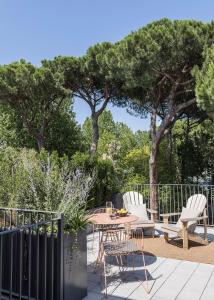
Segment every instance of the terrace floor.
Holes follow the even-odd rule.
[[[145,290],[142,282],[144,278],[144,271],[143,273],[140,255],[137,259],[137,266],[134,273],[128,260],[126,263],[127,270],[121,273],[113,258],[107,261],[108,275],[108,300],[115,300],[130,299],[135,300],[188,300],[210,300],[214,299],[214,265],[166,258],[153,256],[145,256],[146,264],[148,271],[150,294],[147,294]],[[92,252],[92,235],[88,235],[88,296],[83,300],[97,300],[104,299],[104,295],[101,288],[101,279],[100,272],[94,273],[94,265],[97,253],[98,244],[94,244],[94,249]],[[214,241],[214,228],[208,228],[209,238]],[[200,232],[200,228],[196,229]]]

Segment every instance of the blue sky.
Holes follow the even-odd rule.
[[[129,33],[150,22],[165,17],[173,19],[194,19],[201,20],[206,22],[214,19],[214,0],[117,0],[0,0],[0,64],[6,64],[19,59],[23,58],[37,65],[44,58],[50,59],[58,55],[72,55],[79,56],[84,54],[88,47],[98,42],[108,41],[115,42],[119,40]],[[109,107],[113,114],[115,120],[124,122],[134,130],[143,130],[148,129],[149,121],[131,116],[127,113],[125,109]],[[82,123],[86,116],[91,115],[87,105],[80,100],[77,100],[74,106],[78,122]]]

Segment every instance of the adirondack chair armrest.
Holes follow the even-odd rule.
[[[182,214],[180,213],[168,213],[164,214],[160,214],[160,216],[164,218],[166,217],[177,216]]]
[[[188,218],[183,218],[179,220],[183,223],[191,221],[199,221],[208,219],[208,216],[200,216],[202,217]]]
[[[160,217],[164,218],[163,219],[164,224],[168,224],[168,221],[169,217],[173,216],[177,216],[181,214],[182,213],[167,213],[165,214],[160,214]]]
[[[148,213],[149,212],[151,216],[151,220],[154,224],[157,217],[158,211],[156,210],[151,209],[147,209]]]
[[[146,210],[151,214],[157,214],[159,212],[157,210],[149,209]]]

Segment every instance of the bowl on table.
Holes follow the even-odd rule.
[[[117,215],[120,217],[126,217],[128,215],[128,211],[125,209],[121,209],[117,211]]]

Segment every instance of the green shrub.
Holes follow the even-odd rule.
[[[95,170],[96,174],[96,180],[88,198],[88,207],[102,206],[107,200],[111,199],[112,195],[117,192],[119,188],[119,184],[118,175],[116,171],[115,167],[113,163],[110,159],[105,159],[101,158],[97,155],[92,156],[89,154],[81,153],[77,152],[72,158],[71,164],[73,169],[80,169],[86,172],[91,172],[91,170]]]
[[[84,216],[87,205],[87,200],[94,183],[96,176],[95,172],[87,173],[82,170],[72,168],[70,162],[66,156],[60,158],[56,152],[49,154],[44,150],[39,153],[34,150],[30,150],[24,149],[16,150],[12,148],[0,148],[0,200],[2,206],[35,209],[50,211],[59,211],[64,213],[67,225],[67,229],[71,230],[75,230],[81,227],[85,224]]]
[[[0,205],[3,206],[55,211],[64,209],[66,206],[65,214],[70,223],[74,220],[74,214],[77,222],[80,215],[80,210],[87,204],[87,208],[104,205],[107,200],[110,200],[113,194],[119,191],[120,184],[118,178],[118,173],[113,162],[109,159],[103,159],[97,156],[78,152],[73,156],[71,160],[66,156],[60,157],[56,152],[48,153],[45,149],[39,153],[34,150],[24,149],[16,149],[9,147],[2,147],[0,150]],[[68,215],[72,210],[72,215]]]

